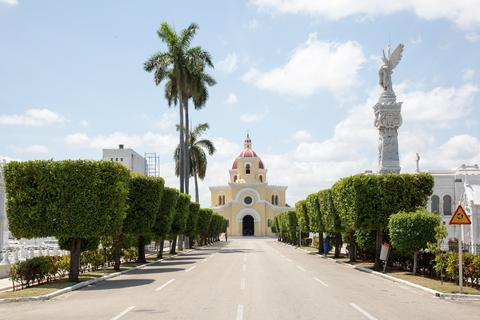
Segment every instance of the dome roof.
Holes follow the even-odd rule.
[[[250,138],[248,134],[247,133],[247,137],[244,143],[244,149],[238,156],[234,162],[232,166],[232,169],[236,169],[238,168],[238,164],[237,159],[240,158],[249,158],[258,157],[258,155],[252,149],[252,143]],[[260,169],[264,169],[264,165],[262,161],[260,159],[259,166]]]

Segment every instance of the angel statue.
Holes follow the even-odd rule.
[[[385,50],[383,50],[383,64],[379,70],[379,83],[382,88],[386,91],[393,91],[392,87],[391,78],[391,74],[393,73],[393,69],[397,66],[402,57],[404,46],[403,44],[399,44],[395,50],[391,54],[389,46],[388,51],[388,57],[385,53]]]

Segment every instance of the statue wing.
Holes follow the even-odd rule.
[[[402,57],[404,46],[403,44],[399,44],[395,50],[392,53],[389,58],[389,64],[392,70],[397,66]]]

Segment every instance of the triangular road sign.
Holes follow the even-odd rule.
[[[465,211],[461,205],[459,205],[455,211],[449,223],[450,224],[460,224],[458,225],[465,224],[471,224],[471,222],[468,216]]]

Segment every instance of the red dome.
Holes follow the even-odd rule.
[[[232,166],[232,169],[237,169],[238,167],[238,165],[237,160],[235,160]]]
[[[257,157],[257,155],[253,150],[249,149],[246,149],[244,150],[240,153],[238,157]]]
[[[262,161],[260,159],[259,165],[259,169],[264,169],[264,165]]]

